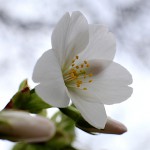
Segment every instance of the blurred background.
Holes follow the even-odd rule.
[[[27,0],[23,1],[17,0],[0,0],[0,109],[2,109],[17,90],[19,84],[23,79],[28,78],[31,87],[35,87],[31,79],[33,68],[37,60],[44,51],[51,48],[51,36],[52,30],[58,21],[66,11],[71,12],[75,10],[81,11],[86,17],[89,23],[96,24],[102,24],[106,26],[115,34],[117,41],[117,53],[115,59],[115,61],[121,64],[131,72],[134,81],[132,85],[134,92],[131,98],[120,104],[107,106],[107,114],[113,118],[122,122],[128,127],[128,132],[120,136],[114,135],[105,135],[101,134],[94,136],[89,135],[77,129],[77,138],[74,144],[82,150],[150,150],[150,116],[149,118],[150,110],[150,65],[150,1],[148,0],[128,0],[124,1],[120,0],[81,0]],[[0,140],[0,150],[11,150],[13,143],[4,140]]]

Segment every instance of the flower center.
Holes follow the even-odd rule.
[[[79,58],[79,56],[76,56],[72,61],[72,63],[70,67],[67,71],[67,72],[63,74],[64,80],[65,83],[67,87],[72,87],[77,88],[83,90],[87,90],[86,83],[91,83],[94,81],[90,78],[94,75],[91,73],[87,73],[87,71],[86,71],[90,66],[90,64],[85,60],[81,63],[80,64],[76,64],[76,63]]]

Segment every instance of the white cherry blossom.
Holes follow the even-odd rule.
[[[127,99],[132,93],[132,88],[127,85],[132,84],[132,77],[130,73],[123,67],[117,63],[113,62],[116,50],[116,43],[113,34],[109,32],[107,28],[101,25],[89,25],[85,17],[79,12],[73,12],[71,16],[67,13],[63,16],[56,26],[52,34],[52,49],[45,52],[36,63],[33,73],[33,81],[39,84],[35,88],[38,95],[45,101],[51,105],[57,107],[61,108],[66,107],[70,104],[70,98],[72,102],[80,112],[86,121],[95,127],[100,129],[104,128],[107,120],[107,116],[105,111],[104,104],[112,104],[119,103]]]

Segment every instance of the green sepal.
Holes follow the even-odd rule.
[[[93,135],[95,134],[92,132],[91,133],[91,129],[95,128],[96,130],[96,128],[91,125],[86,121],[85,120],[80,113],[75,107],[71,106],[70,106],[66,108],[59,108],[61,112],[68,116],[70,118],[75,122],[75,126],[80,129],[83,130],[83,131]]]
[[[62,113],[63,113],[69,117],[74,121],[76,122],[81,116],[81,115],[78,110],[74,107],[72,106],[70,106],[66,108],[59,108]]]
[[[83,117],[81,116],[76,122],[75,124],[76,126],[77,127],[83,131],[92,135],[95,135],[95,133],[91,132],[92,130],[90,129],[97,129],[91,125],[86,121],[85,121]]]
[[[56,131],[55,135],[51,141],[49,143],[51,146],[56,144],[53,143],[56,143],[61,147],[65,145],[71,145],[71,144],[74,140],[76,136],[75,133],[75,126],[73,120],[72,120],[65,115],[59,111],[56,113],[55,113],[51,119],[51,122],[52,120],[55,124],[57,130]]]
[[[40,113],[40,111],[44,110],[42,109],[50,108],[51,106],[42,100],[35,92],[35,90],[30,90],[29,87],[26,87],[20,91],[17,92],[12,98],[12,100],[11,98],[13,104],[12,104],[14,109],[19,109],[31,112],[32,113]]]
[[[12,150],[78,150],[74,148],[70,145],[64,145],[64,146],[60,148],[58,146],[60,145],[55,145],[54,147],[50,147],[47,143],[29,143],[31,144],[27,143],[24,143],[20,142],[22,143],[17,143],[13,148]]]
[[[30,87],[28,86],[28,82],[26,78],[25,80],[24,80],[20,83],[18,91],[20,91],[26,88],[26,87]]]
[[[32,144],[20,142],[21,143],[18,143],[14,146],[12,150],[52,150],[47,148],[49,147],[42,145],[44,144],[37,144],[39,143],[35,144]]]

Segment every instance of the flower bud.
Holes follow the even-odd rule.
[[[90,132],[97,133],[113,134],[119,134],[117,135],[122,134],[128,131],[127,130],[127,129],[125,125],[124,125],[120,122],[109,117],[108,116],[106,124],[104,129],[100,129],[92,128],[88,129]]]
[[[125,125],[120,122],[109,117],[108,116],[107,122],[104,129],[100,131],[102,132],[100,133],[114,134],[122,134],[128,131],[127,130],[127,129]]]
[[[55,133],[55,127],[53,123],[54,122],[52,122],[46,118],[38,115],[32,115],[29,113],[21,111],[7,110],[5,110],[0,112],[0,138],[12,140],[10,141],[16,141],[35,142],[43,142],[48,140],[52,138]]]

